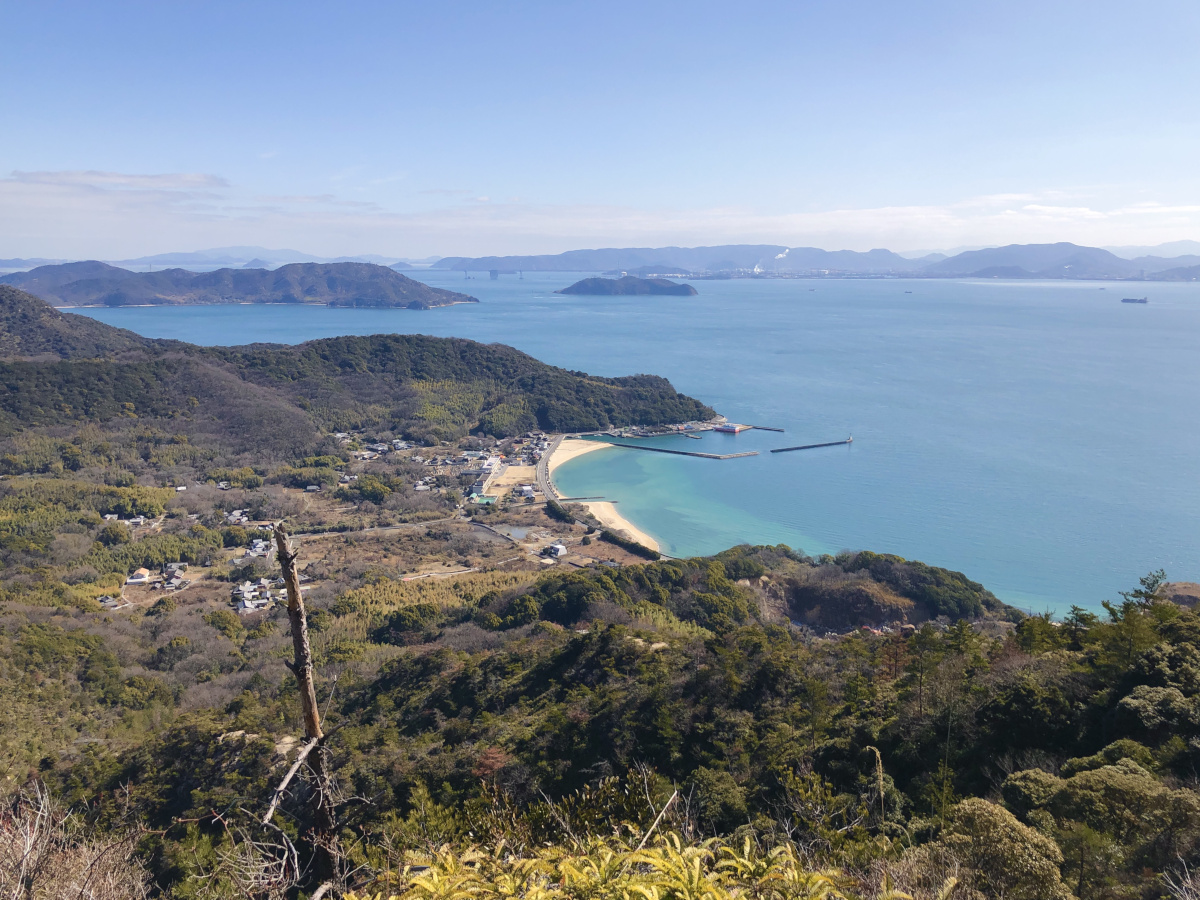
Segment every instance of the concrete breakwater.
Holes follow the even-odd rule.
[[[769,452],[776,453],[789,452],[803,450],[852,444],[853,438],[851,437],[845,440],[804,445],[783,448],[773,449]]]
[[[730,454],[714,454],[699,452],[675,450],[631,444],[624,444],[605,441],[611,446],[644,451],[720,460],[760,455],[755,451],[749,451]]]

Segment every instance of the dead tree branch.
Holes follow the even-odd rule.
[[[269,824],[288,786],[312,750],[318,746],[320,739],[313,738],[302,747],[296,759],[274,792],[268,809],[262,820],[263,825]]]

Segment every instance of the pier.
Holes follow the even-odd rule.
[[[645,451],[710,459],[722,460],[759,455],[757,451],[749,451],[730,454],[715,454],[699,452],[685,451],[629,444],[606,442],[611,446]]]
[[[785,430],[781,428],[757,425],[750,425],[749,427],[754,430],[768,431],[780,433],[784,433]]]
[[[694,435],[684,432],[643,433],[637,434],[621,434],[610,432],[598,432],[592,434],[592,436],[604,438],[616,438],[622,440],[639,440],[674,437],[691,437],[696,439],[700,439],[698,435]]]
[[[774,449],[769,452],[773,453],[788,452],[845,445],[849,445],[854,441],[852,436],[844,440],[782,448]]]

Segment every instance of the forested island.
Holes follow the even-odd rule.
[[[0,884],[16,896],[53,897],[86,880],[94,898],[401,897],[412,900],[518,897],[546,900],[673,900],[1186,898],[1200,850],[1200,615],[1155,572],[1093,612],[1076,608],[1061,620],[1021,614],[965,574],[873,551],[814,557],[784,546],[740,546],[707,558],[649,561],[602,536],[581,506],[549,504],[511,486],[474,491],[492,461],[527,474],[554,432],[709,418],[714,411],[651,375],[604,379],[548,366],[510,348],[460,340],[390,335],[220,349],[155,340],[64,313],[15,288],[0,285],[0,691]],[[291,631],[304,621],[320,736],[311,734],[300,652]],[[281,565],[277,539],[297,552]]]
[[[56,306],[102,306],[240,303],[309,303],[346,307],[427,309],[461,303],[479,302],[474,297],[426,285],[385,266],[354,262],[324,263],[294,263],[272,270],[261,268],[227,268],[197,273],[178,267],[153,272],[132,272],[97,260],[40,267],[0,277],[0,282],[25,290]]]
[[[556,293],[574,295],[656,295],[693,296],[698,293],[692,285],[678,283],[662,278],[647,278],[628,275],[616,279],[597,277],[585,278]]]

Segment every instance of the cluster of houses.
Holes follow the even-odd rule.
[[[188,569],[188,563],[177,562],[164,565],[161,572],[157,575],[153,575],[148,568],[142,567],[135,570],[125,581],[125,585],[148,585],[153,589],[160,589],[166,591],[175,591],[180,590],[190,585],[192,581],[184,576]]]
[[[231,604],[239,615],[247,615],[270,608],[277,600],[286,600],[286,592],[282,587],[284,583],[282,578],[270,579],[264,577],[254,581],[245,581],[233,588],[231,594]]]
[[[237,562],[243,564],[255,558],[269,559],[273,552],[271,541],[268,539],[255,538],[251,542],[249,547],[243,556]]]
[[[231,592],[231,605],[239,615],[247,615],[269,609],[277,602],[286,604],[287,596],[284,579],[280,577],[272,579],[264,577],[254,581],[245,581],[233,588]],[[307,584],[311,581],[309,576],[300,574],[301,591],[308,590]]]
[[[522,465],[536,465],[544,453],[550,448],[550,438],[542,432],[531,432],[521,439],[514,441],[513,450],[521,455]]]
[[[412,462],[437,470],[440,474],[465,475],[475,479],[466,494],[475,503],[495,502],[486,493],[493,480],[510,460],[493,450],[467,450],[448,453],[431,450],[415,453],[409,458]],[[513,442],[513,446],[519,455],[519,464],[535,465],[550,445],[550,437],[543,432],[531,432]],[[413,449],[413,445],[401,440],[367,443],[354,454],[358,459],[370,460],[390,452]],[[419,493],[435,490],[436,479],[432,476],[417,481],[413,489]],[[518,485],[513,495],[522,498],[533,498],[536,491],[534,484]],[[344,445],[360,439],[349,433],[339,432],[332,435]],[[358,476],[346,474],[341,477],[340,484],[351,484]],[[311,492],[318,492],[321,487],[314,485],[305,489]],[[496,442],[495,448],[501,447],[501,442]]]
[[[377,441],[365,444],[362,449],[352,453],[356,458],[364,460],[376,459],[385,454],[391,452],[407,450],[411,448],[411,444],[405,441],[396,439],[389,442],[383,441]],[[345,432],[337,432],[332,435],[342,445],[347,445],[352,443],[356,440],[355,436]]]
[[[103,520],[107,522],[115,522],[126,525],[130,527],[143,526],[147,521],[146,516],[137,515],[125,520],[120,519],[118,515],[112,513],[103,515]]]
[[[250,520],[245,509],[236,509],[225,515],[224,520],[227,525],[244,525],[248,524]]]
[[[124,609],[132,606],[132,604],[122,596],[114,597],[110,595],[103,595],[97,599],[103,609],[110,611],[114,611]]]

